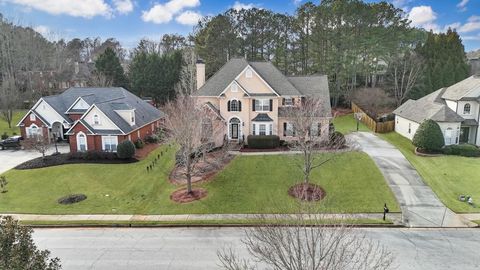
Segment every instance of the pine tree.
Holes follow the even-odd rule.
[[[122,67],[119,59],[113,49],[107,48],[103,54],[101,54],[95,62],[95,67],[97,71],[104,75],[107,79],[111,81],[112,86],[119,87],[127,87],[127,80]]]

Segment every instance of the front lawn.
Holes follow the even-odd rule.
[[[334,127],[335,125],[335,130],[340,132],[344,134],[347,134],[356,131],[357,123],[356,119],[354,117],[354,113],[346,115],[336,117],[333,119]],[[361,121],[359,124],[359,131],[370,131],[367,126],[365,126]]]
[[[455,156],[425,157],[421,157],[414,154],[414,147],[411,141],[392,131],[391,133],[378,135],[394,145],[401,151],[420,174],[424,180],[433,190],[441,200],[445,204],[451,209],[456,212],[480,212],[480,162],[480,158],[471,158]],[[479,205],[479,207],[474,208],[464,202],[459,202],[458,197],[463,194],[472,196],[475,204]]]
[[[0,118],[0,134],[4,134],[5,132],[10,136],[12,136],[14,132],[15,133],[19,135],[20,133],[19,127],[16,126],[22,117],[25,115],[26,111],[24,110],[16,110],[14,113],[12,123],[11,122],[12,127],[10,128],[8,127],[8,123],[4,120],[3,116],[1,117]]]
[[[299,157],[288,155],[264,156],[241,156],[236,158],[209,183],[199,184],[209,192],[206,199],[187,204],[178,204],[171,201],[169,197],[172,191],[178,188],[168,182],[167,178],[173,166],[174,148],[165,146],[156,150],[147,158],[137,163],[116,165],[112,164],[76,164],[29,170],[12,170],[5,173],[9,182],[8,192],[0,195],[0,213],[84,214],[174,214],[197,213],[271,213],[285,209],[293,209],[295,202],[287,193],[288,188],[301,178],[301,173],[291,163],[292,159]],[[382,175],[374,163],[366,154],[359,152],[348,152],[341,154],[313,173],[313,182],[320,185],[326,190],[327,195],[323,202],[313,204],[319,209],[325,209],[330,212],[383,212],[383,203],[387,203],[392,211],[400,211],[398,206]],[[65,206],[57,203],[58,198],[73,193],[82,193],[87,195],[88,199],[77,204]],[[151,173],[147,173],[145,168],[161,150],[164,154]]]

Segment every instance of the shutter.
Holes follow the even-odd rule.
[[[292,124],[293,136],[294,138],[296,135],[296,130],[295,125]]]
[[[238,110],[240,113],[242,109],[241,105],[242,105],[240,100],[239,102],[238,100]]]
[[[270,106],[270,111],[274,110],[273,109],[273,99],[271,99],[269,100],[270,104],[269,103]]]
[[[255,99],[252,99],[252,111],[255,111]]]
[[[285,137],[286,136],[287,128],[287,124],[285,121],[283,124],[283,136]]]
[[[285,98],[282,98],[282,105],[285,105]]]
[[[227,103],[227,109],[228,113],[230,110],[230,106],[231,102],[229,100]]]
[[[292,105],[295,105],[295,99],[294,98],[290,99],[292,100]]]
[[[254,124],[252,124],[252,128],[253,130],[252,134],[255,135],[257,134],[255,134],[256,132],[255,127],[257,126]]]
[[[321,125],[319,122],[317,125],[317,134],[318,132],[317,136],[320,136],[321,134]]]

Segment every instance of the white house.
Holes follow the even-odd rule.
[[[465,143],[480,145],[479,119],[480,115],[480,75],[475,75],[449,87],[440,89],[424,97],[417,100],[409,100],[394,111],[395,117],[395,131],[405,137],[412,139],[417,129],[422,122],[427,119],[431,119],[438,123],[444,135],[446,145]]]

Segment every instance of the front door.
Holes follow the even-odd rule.
[[[234,123],[232,123],[231,126],[231,139],[238,139],[238,124]]]
[[[460,131],[460,135],[459,142],[462,143],[468,143],[469,139],[470,128],[468,127],[461,127]]]

